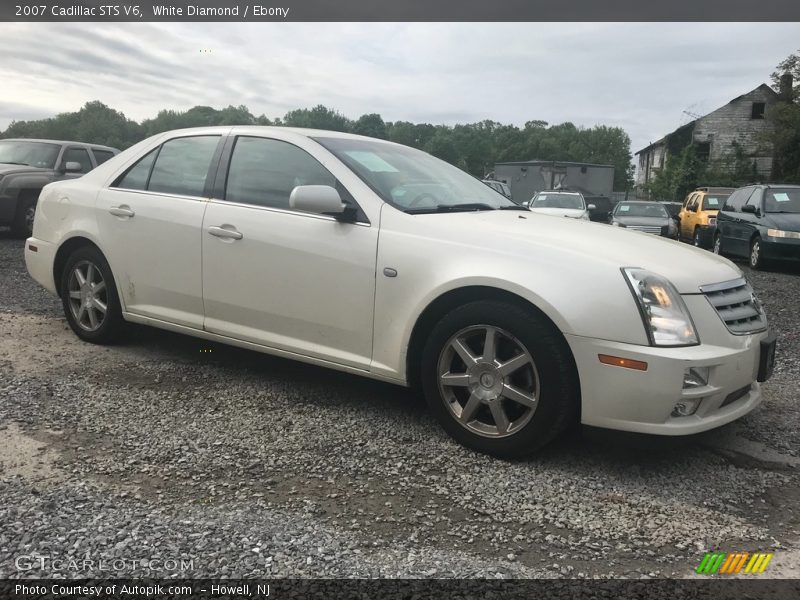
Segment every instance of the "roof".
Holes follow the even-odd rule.
[[[590,163],[567,161],[558,161],[534,159],[536,160],[520,161],[498,162],[494,164],[497,166],[528,166],[551,165],[582,166],[604,168],[614,168],[613,165]]]
[[[119,152],[119,149],[99,144],[62,140],[40,139],[32,138],[1,138],[0,142],[12,141],[23,142],[50,143],[48,144],[70,145],[82,147],[104,149],[112,151]]]
[[[652,201],[636,200],[620,200],[617,204],[654,204],[659,205],[668,204],[665,202]],[[675,204],[680,204],[679,202]]]
[[[718,107],[705,115],[682,125],[677,128],[665,136],[634,153],[636,155],[646,152],[655,147],[665,144],[668,137],[683,128],[693,124],[697,121],[723,107]],[[779,98],[779,94],[766,84],[763,83],[755,88],[730,100],[727,105],[740,100],[747,95],[759,90],[774,96],[775,99]]]

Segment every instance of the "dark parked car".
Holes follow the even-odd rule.
[[[733,192],[717,215],[717,222],[713,248],[715,253],[748,258],[750,266],[755,269],[762,268],[769,260],[800,260],[800,186],[792,185],[771,184],[767,185],[753,185],[741,188]]]
[[[0,139],[0,225],[10,225],[14,236],[27,237],[31,235],[37,200],[40,192],[46,184],[60,180],[79,177],[117,154],[117,149],[105,146],[74,142],[32,139]]]
[[[585,196],[586,205],[592,205],[595,207],[589,209],[589,216],[591,221],[597,222],[608,223],[609,220],[614,207],[614,205],[610,198],[603,196]]]
[[[676,222],[669,214],[663,203],[647,201],[621,201],[615,207],[610,220],[611,225],[617,226],[676,239],[678,230]]]
[[[663,204],[671,218],[676,219],[674,220],[679,221],[679,214],[683,205],[679,202],[663,202],[660,204]]]

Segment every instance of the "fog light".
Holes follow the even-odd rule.
[[[695,399],[685,399],[680,401],[675,405],[671,414],[672,417],[681,417],[693,415],[697,410],[701,402],[700,398]]]
[[[691,367],[684,370],[683,389],[691,389],[701,387],[708,385],[709,375],[709,367]]]

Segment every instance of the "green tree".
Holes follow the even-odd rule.
[[[772,87],[776,91],[780,91],[780,81],[781,75],[788,73],[793,76],[793,98],[800,97],[800,49],[798,52],[790,55],[778,64],[775,71],[771,75],[771,79],[773,83]]]
[[[352,121],[337,111],[328,108],[322,105],[318,105],[310,109],[298,109],[288,112],[282,120],[282,124],[286,126],[320,129],[325,129],[334,131],[349,132],[352,130]]]
[[[353,125],[352,131],[357,134],[382,139],[388,139],[387,126],[380,115],[376,113],[372,113],[363,115],[357,119]]]
[[[143,138],[142,127],[135,122],[126,118],[124,114],[114,110],[99,101],[87,102],[78,112],[59,114],[55,117],[33,121],[18,121],[11,123],[7,129],[0,134],[2,138],[17,137],[59,139],[100,144],[124,149]]]

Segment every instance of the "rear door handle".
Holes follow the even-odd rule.
[[[220,238],[236,240],[239,240],[243,238],[243,234],[231,226],[227,226],[210,226],[207,230],[210,235]]]
[[[136,213],[127,205],[122,205],[109,208],[109,213],[115,216],[120,217],[133,217]]]

